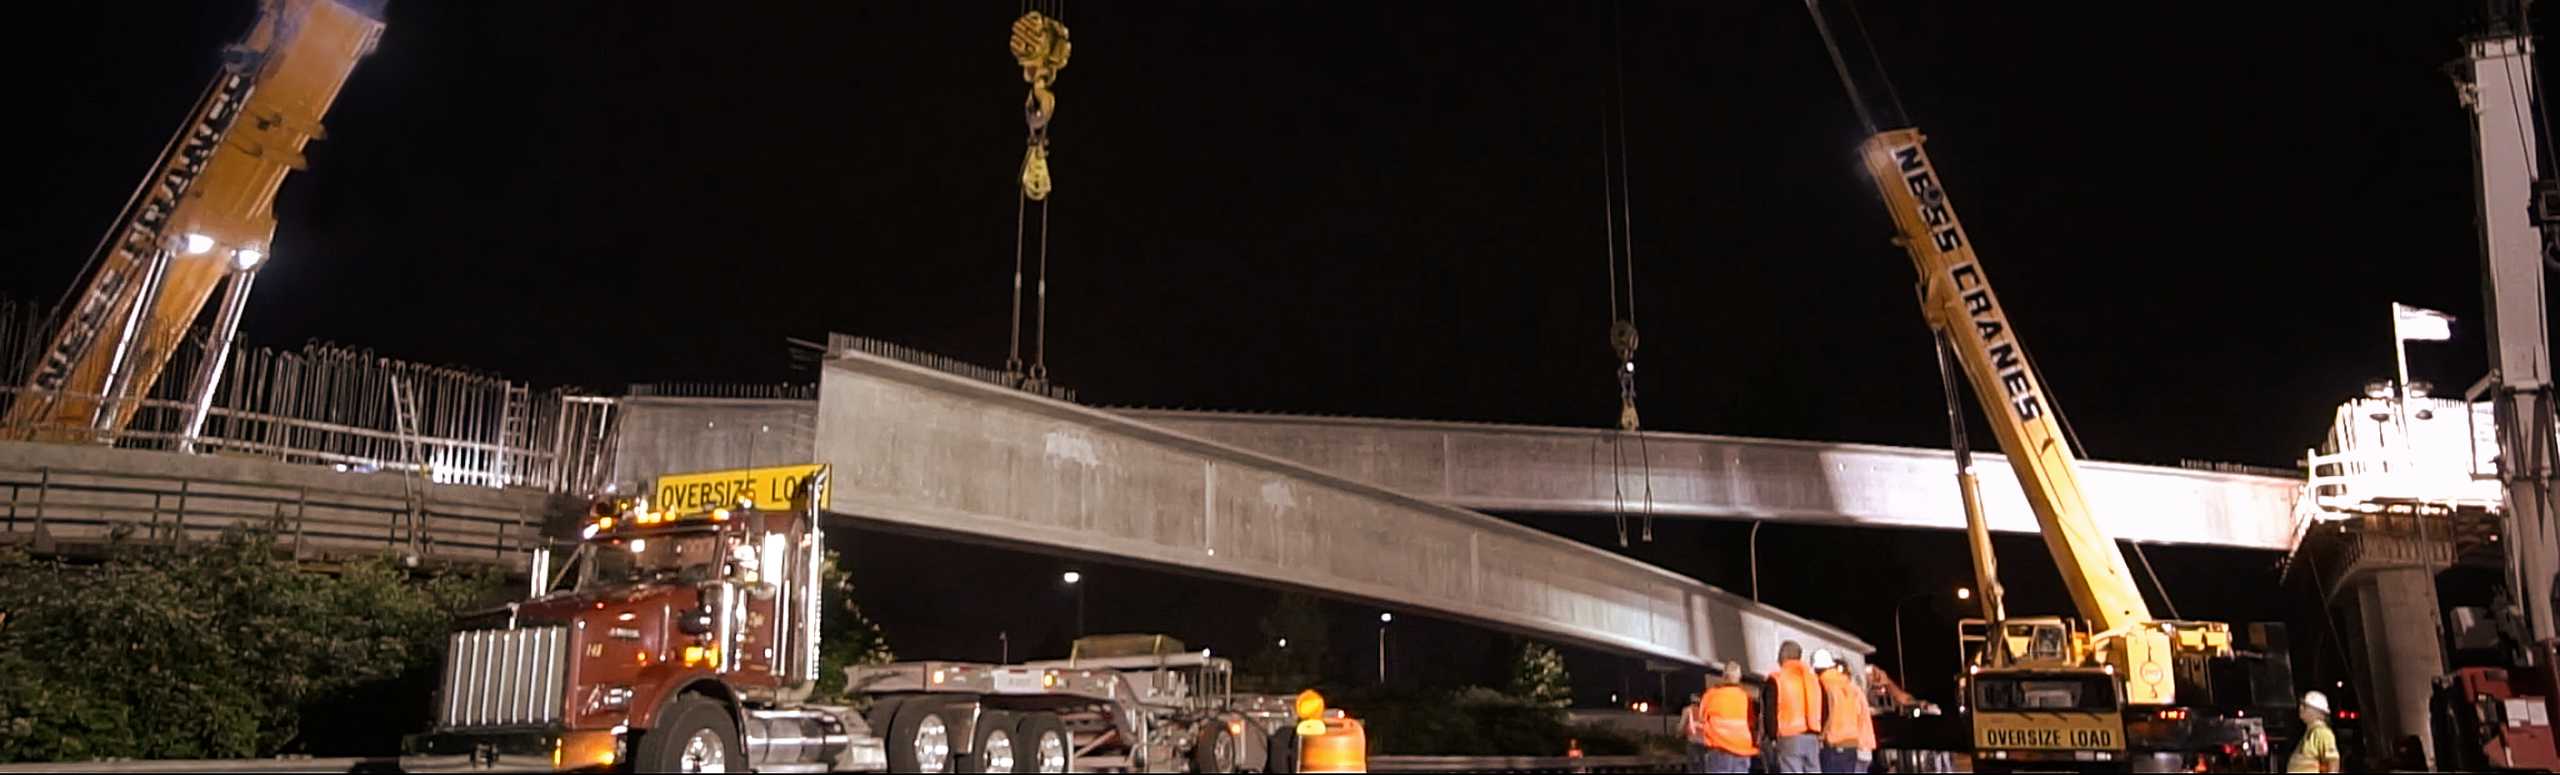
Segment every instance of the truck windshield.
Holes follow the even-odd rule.
[[[720,556],[718,534],[705,531],[632,538],[592,544],[580,588],[651,582],[694,583],[714,579]]]
[[[1977,708],[1984,711],[2114,711],[2119,707],[2110,675],[2047,675],[2003,676],[1986,674],[1976,676]]]

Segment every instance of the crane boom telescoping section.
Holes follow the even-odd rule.
[[[1931,326],[1945,333],[2041,525],[2041,532],[2079,611],[2102,632],[2123,630],[2153,621],[2121,552],[2097,524],[2077,475],[2077,464],[2017,334],[1996,297],[1923,148],[1924,138],[1915,128],[1879,132],[1863,146],[1863,155],[1922,281],[1924,312]]]
[[[29,439],[63,441],[111,436],[126,426],[218,283],[237,273],[252,271],[272,250],[275,196],[288,172],[305,166],[302,147],[323,133],[320,121],[359,61],[374,49],[385,24],[338,0],[262,0],[258,20],[244,39],[226,48],[223,68],[101,246],[99,256],[57,313],[57,326],[26,387],[11,405],[5,427]]]

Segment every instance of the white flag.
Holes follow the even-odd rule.
[[[2400,340],[2445,341],[2451,338],[2450,324],[2454,317],[2441,312],[2394,303],[2395,331]]]

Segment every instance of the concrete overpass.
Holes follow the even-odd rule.
[[[1327,473],[1456,507],[1489,511],[1607,515],[1617,509],[1622,485],[1628,511],[1641,511],[1647,468],[1637,465],[1639,447],[1632,435],[1624,436],[1625,466],[1613,463],[1613,430],[1377,419],[1153,410],[1118,410],[1134,420],[1307,465]],[[1957,529],[1965,527],[1947,450],[1648,432],[1645,439],[1655,514],[1858,526]],[[2303,479],[2102,462],[2084,462],[2082,479],[2104,528],[2116,538],[2151,543],[2216,545],[2282,551],[2290,546]],[[2033,533],[2039,529],[2004,456],[1976,455],[1987,515],[1995,531]]]
[[[614,478],[627,488],[659,473],[816,459],[838,467],[829,511],[878,525],[970,540],[1115,558],[1155,567],[1296,588],[1612,651],[1696,665],[1732,659],[1764,672],[1774,666],[1776,645],[1786,638],[1862,657],[1873,648],[1846,632],[1605,551],[1499,519],[1127,417],[838,346],[824,365],[818,400],[648,397],[627,399],[621,407]]]

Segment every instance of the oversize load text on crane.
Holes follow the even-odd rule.
[[[1945,279],[1959,295],[2013,411],[2022,422],[2042,416],[2043,402],[2010,329],[1969,250],[1961,250],[1967,244],[1931,168],[1917,144],[1895,149],[1894,155],[1922,222],[1930,228],[1930,245],[1952,260]]]

